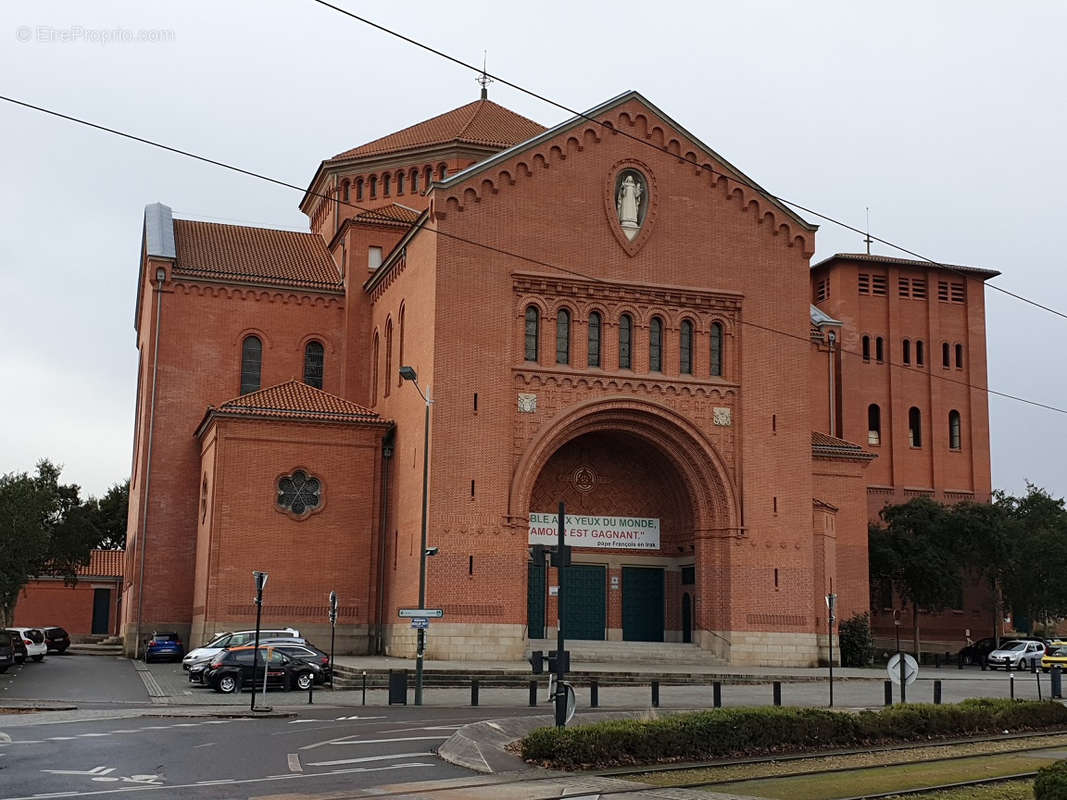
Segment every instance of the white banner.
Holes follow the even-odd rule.
[[[571,515],[565,516],[565,544],[577,547],[625,549],[660,549],[660,520],[656,518],[642,518]],[[531,512],[529,516],[529,544],[556,545],[558,540],[558,514]]]

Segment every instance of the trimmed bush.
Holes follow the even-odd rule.
[[[922,740],[1067,726],[1067,708],[1059,703],[984,699],[949,705],[910,704],[856,714],[809,708],[777,708],[773,707],[720,709],[669,716],[649,721],[619,720],[566,728],[541,728],[530,732],[521,742],[523,758],[561,768],[593,767],[698,760],[838,748],[879,743]]]
[[[865,667],[873,661],[874,645],[868,612],[856,615],[841,623],[838,628],[841,664],[845,667]]]
[[[1067,800],[1067,761],[1060,760],[1039,769],[1033,788],[1035,800]]]

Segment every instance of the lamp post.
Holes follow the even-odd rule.
[[[409,366],[402,366],[398,372],[403,380],[412,382],[425,403],[422,500],[420,562],[418,605],[420,609],[425,608],[426,602],[427,540],[428,490],[428,455],[430,420],[430,409],[432,402],[430,395],[430,387],[424,394],[418,383],[416,370]],[[422,705],[423,693],[423,674],[425,643],[425,628],[419,627],[417,631],[415,694],[414,701],[415,705]]]

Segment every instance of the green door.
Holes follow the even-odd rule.
[[[627,641],[664,641],[664,570],[657,568],[622,567],[622,617],[623,639]]]
[[[597,640],[604,640],[606,623],[606,583],[605,567],[589,565],[573,565],[565,569],[563,590],[565,594],[564,611],[564,634],[566,639]]]
[[[546,584],[546,569],[543,563],[539,565],[528,562],[528,639],[540,639],[545,638],[545,606]]]

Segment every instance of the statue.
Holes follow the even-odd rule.
[[[620,183],[616,199],[617,209],[620,224],[629,239],[633,240],[639,229],[639,214],[640,204],[643,193],[643,187],[639,178],[633,172],[628,172]]]

